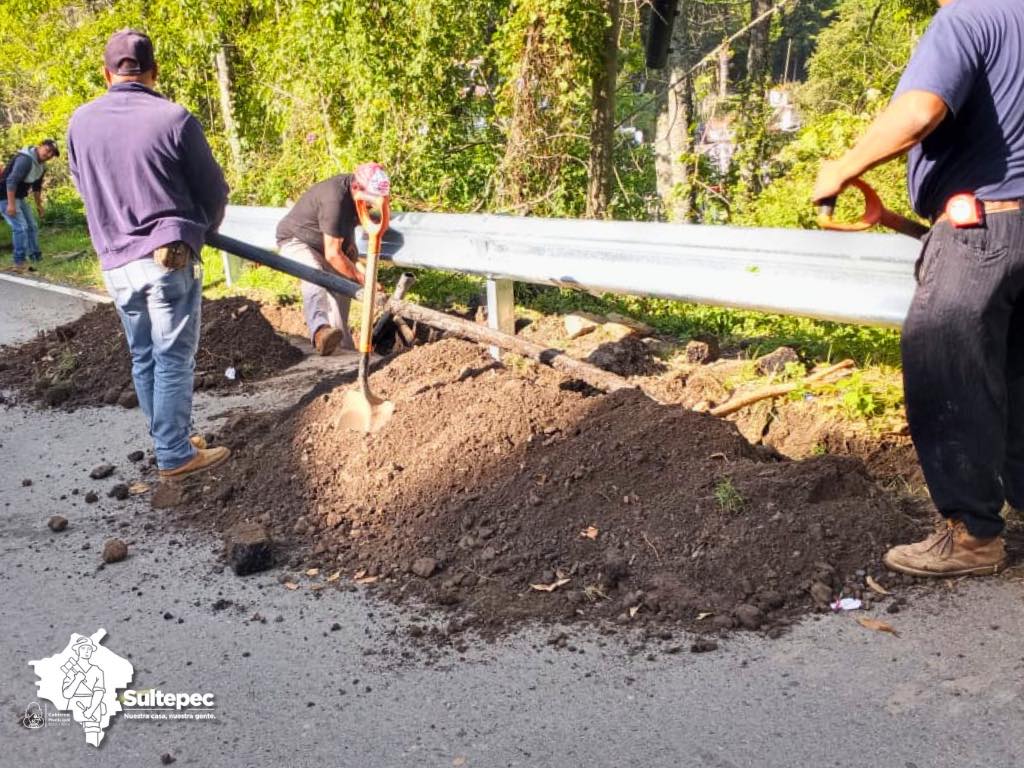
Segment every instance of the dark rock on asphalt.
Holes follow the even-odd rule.
[[[130,494],[130,490],[128,485],[124,483],[118,483],[112,487],[108,493],[108,497],[118,500],[124,500],[128,498]]]
[[[102,555],[104,562],[109,564],[122,561],[127,557],[128,551],[127,544],[122,540],[117,538],[113,538],[107,540],[104,544]]]
[[[51,516],[48,521],[48,526],[52,531],[57,532],[64,531],[68,525],[68,521],[65,517],[58,515]]]
[[[98,480],[100,479],[104,479],[112,474],[115,469],[113,465],[104,463],[93,468],[90,472],[90,478]]]
[[[270,535],[263,526],[253,523],[240,523],[229,530],[225,536],[225,553],[235,575],[242,576],[268,569],[273,566],[273,547]]]

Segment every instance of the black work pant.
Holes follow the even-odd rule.
[[[1016,211],[988,214],[983,228],[957,229],[942,221],[926,236],[917,268],[918,285],[903,330],[901,341],[906,408],[911,434],[933,501],[942,516],[963,521],[972,535],[985,538],[998,535],[1005,525],[1000,514],[1004,501],[1024,509],[1024,214]]]

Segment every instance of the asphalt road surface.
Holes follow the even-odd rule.
[[[846,614],[811,618],[777,641],[746,633],[726,637],[715,652],[692,655],[685,635],[664,642],[571,629],[572,650],[548,646],[549,628],[521,632],[496,643],[468,639],[466,651],[428,652],[407,637],[409,618],[363,592],[287,590],[278,582],[280,569],[240,579],[219,567],[219,539],[165,530],[143,495],[119,502],[105,496],[112,483],[139,479],[126,454],[149,446],[140,412],[111,407],[66,413],[0,405],[0,768],[155,765],[167,754],[179,765],[204,767],[283,766],[593,767],[816,768],[1017,768],[1024,763],[1024,582],[1019,576],[949,584],[941,589],[907,593],[909,605],[896,615],[881,615],[900,630],[900,637],[865,630]],[[80,724],[25,728],[21,719],[36,697],[36,675],[27,662],[61,652],[73,632],[90,635],[102,627],[108,633],[102,644],[134,664],[133,689],[214,694],[216,720],[130,720],[116,715],[99,749],[87,744]],[[0,281],[0,344],[29,336],[82,310],[82,301]],[[197,418],[202,427],[215,426],[232,408],[279,406],[302,395],[325,370],[312,360],[252,397],[198,397]],[[127,560],[99,569],[103,541],[116,534],[129,542]],[[90,481],[88,470],[104,460],[118,466],[112,478]],[[53,534],[45,523],[53,513],[69,518],[68,530]],[[88,489],[100,493],[97,504],[83,503]]]

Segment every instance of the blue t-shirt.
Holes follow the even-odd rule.
[[[939,10],[922,37],[897,87],[896,96],[915,89],[932,93],[943,99],[950,111],[943,121],[909,156],[908,185],[912,203],[919,214],[930,218],[941,211],[949,197],[959,192],[973,192],[983,200],[1010,200],[1024,197],[1024,0],[955,0]]]

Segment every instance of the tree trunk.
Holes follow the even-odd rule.
[[[763,88],[763,82],[768,73],[769,35],[772,17],[768,16],[751,28],[749,35],[749,45],[747,54],[747,79],[748,89],[751,95],[758,94]],[[750,0],[751,22],[769,11],[772,6],[771,0]]]
[[[234,116],[231,73],[228,61],[227,46],[221,42],[214,54],[214,67],[217,77],[220,109],[226,137],[231,151],[233,168],[236,174],[240,174],[243,167],[242,149],[237,127]]]
[[[591,146],[588,167],[588,188],[586,204],[586,217],[591,218],[606,218],[611,195],[613,170],[613,132],[615,112],[615,93],[618,70],[618,41],[620,25],[620,0],[605,0],[605,10],[608,20],[600,53],[600,66],[595,67],[593,79],[591,121]]]
[[[657,186],[668,221],[687,222],[692,220],[694,204],[692,180],[694,143],[692,130],[693,114],[693,84],[689,71],[690,67],[689,20],[690,7],[689,0],[681,0],[673,31],[672,45],[666,70],[667,86],[662,94],[654,141]]]

